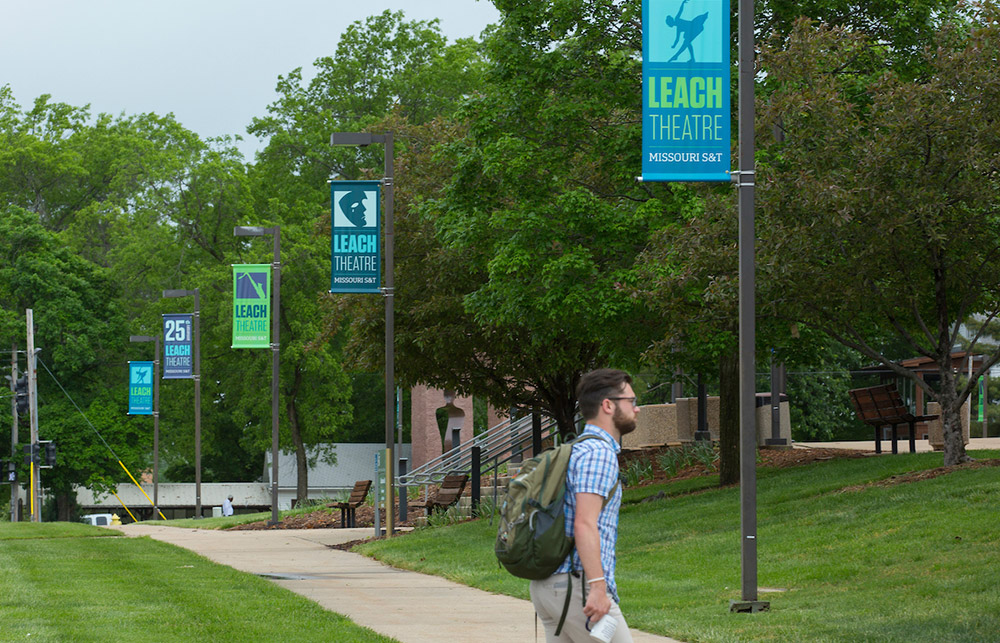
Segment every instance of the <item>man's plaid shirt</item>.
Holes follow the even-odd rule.
[[[573,537],[577,493],[594,493],[605,499],[619,480],[619,469],[617,455],[622,449],[609,433],[594,425],[587,424],[581,436],[591,434],[599,436],[600,440],[586,440],[574,445],[567,473],[567,488],[565,500],[565,527],[567,536]],[[602,566],[609,594],[618,602],[617,588],[615,582],[616,546],[619,510],[621,504],[622,490],[620,484],[611,499],[606,503],[598,517]],[[582,571],[582,565],[575,549],[555,573],[565,573],[574,570]]]

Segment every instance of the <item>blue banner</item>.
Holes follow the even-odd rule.
[[[128,415],[151,415],[153,411],[153,369],[154,363],[150,361],[129,361],[129,396]]]
[[[730,128],[730,0],[643,0],[643,114],[642,181],[730,181],[731,153]]]
[[[163,336],[164,342],[163,379],[193,379],[192,320],[193,314],[163,314]]]
[[[381,282],[380,272],[381,264],[380,239],[380,181],[331,181],[331,293],[379,293]]]

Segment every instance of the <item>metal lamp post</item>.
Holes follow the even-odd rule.
[[[199,288],[191,290],[168,289],[162,291],[162,298],[178,298],[190,296],[194,297],[193,329],[194,357],[195,407],[195,458],[196,508],[195,519],[202,519],[201,494],[201,410],[200,369],[200,299]]]
[[[131,335],[129,341],[134,343],[143,342],[154,342],[153,380],[154,384],[153,416],[154,420],[154,458],[153,481],[153,516],[159,515],[158,500],[158,454],[159,432],[159,375],[160,353],[160,336]]]
[[[269,228],[254,226],[235,226],[233,232],[234,236],[242,237],[247,236],[251,237],[273,235],[273,314],[271,351],[272,350],[272,492],[272,515],[268,525],[274,525],[279,522],[278,509],[278,463],[279,441],[279,318],[280,306],[280,226]]]
[[[387,452],[386,473],[387,484],[386,497],[386,535],[391,536],[393,532],[394,496],[394,442],[393,438],[394,416],[394,237],[393,204],[393,132],[388,132],[382,135],[353,132],[336,132],[331,135],[331,145],[365,147],[373,143],[384,143],[384,176],[382,181],[385,197],[384,203],[385,223],[385,286],[382,290],[385,300],[385,444]]]
[[[755,320],[755,211],[754,78],[754,33],[753,28],[754,0],[738,0],[738,81],[739,111],[738,115],[739,169],[736,176],[738,188],[739,246],[739,319],[740,389],[740,474],[741,526],[741,600],[731,602],[730,610],[740,612],[758,612],[769,608],[769,602],[758,600],[757,571],[758,556],[757,541],[756,411],[755,354],[756,331]]]

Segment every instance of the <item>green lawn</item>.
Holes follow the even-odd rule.
[[[737,488],[709,488],[714,479],[627,490],[621,516],[617,574],[623,609],[631,626],[688,641],[900,641],[998,641],[1000,633],[1000,467],[960,470],[930,480],[850,491],[843,489],[941,465],[941,455],[932,453],[824,462],[790,469],[758,471],[759,587],[786,590],[759,596],[771,602],[771,611],[752,615],[729,613],[729,600],[740,599],[739,497]],[[492,550],[495,527],[481,520],[361,545],[359,551],[396,566],[432,573],[491,591],[527,598],[527,583],[498,569]],[[637,502],[665,490],[664,498],[643,504]],[[998,458],[999,452],[977,452],[973,458]]]
[[[266,580],[219,565],[186,550],[147,538],[124,538],[112,530],[71,523],[0,523],[0,640],[7,641],[333,641],[351,643],[362,641],[391,641]]]

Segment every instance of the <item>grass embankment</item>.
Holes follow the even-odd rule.
[[[0,523],[0,641],[333,641],[352,643],[359,641],[394,641],[356,624],[266,580],[219,565],[186,550],[146,538],[126,538],[109,529],[70,523]]]
[[[770,613],[729,614],[729,601],[740,599],[739,490],[711,488],[718,481],[710,478],[627,490],[620,520],[617,575],[623,609],[631,626],[686,641],[899,641],[997,641],[1000,630],[1000,531],[997,527],[1000,486],[1000,468],[960,469],[937,477],[899,484],[871,484],[910,472],[931,469],[941,465],[940,453],[829,461],[790,469],[760,469],[758,477],[758,586],[784,590],[760,593],[760,599],[771,601]],[[499,569],[491,551],[496,528],[485,519],[360,545],[359,551],[396,566],[436,574],[493,592],[528,598],[527,583]],[[978,452],[973,458],[998,458],[999,452]],[[665,497],[639,503],[662,492]]]

